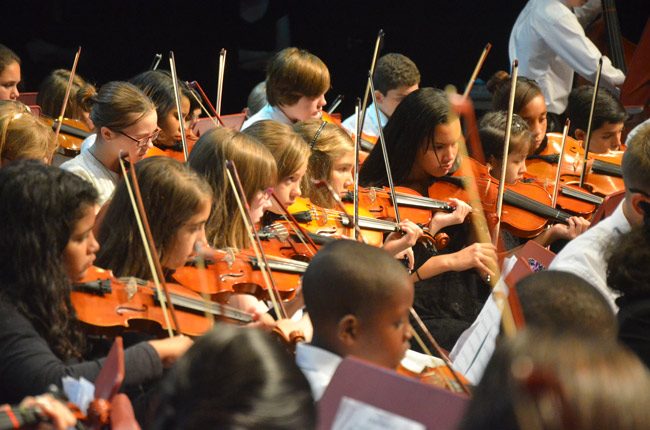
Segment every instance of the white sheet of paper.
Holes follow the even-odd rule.
[[[396,429],[405,430],[426,430],[425,426],[418,422],[354,399],[344,396],[341,400],[332,426],[332,430],[392,430]]]

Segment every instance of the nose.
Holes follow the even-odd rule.
[[[405,330],[404,337],[405,341],[409,341],[412,339],[413,335],[413,329],[410,323],[410,322],[406,324],[405,325]]]
[[[295,186],[293,188],[291,193],[293,197],[300,197],[302,194],[300,184],[298,181]]]
[[[325,98],[325,94],[321,95],[318,101],[318,107],[321,108],[327,104],[327,102]]]
[[[349,174],[346,179],[344,183],[344,187],[347,189],[349,187],[354,184],[354,180],[351,174]]]
[[[614,150],[618,150],[620,149],[622,145],[621,138],[621,133],[617,133],[614,140],[613,145],[611,149]]]
[[[94,254],[100,249],[100,246],[95,237],[92,231],[89,234],[89,242],[87,250],[87,254],[89,255]]]
[[[17,100],[20,94],[17,87],[15,86],[12,91],[10,95],[10,98],[13,100]]]

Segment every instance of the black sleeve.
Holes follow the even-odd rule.
[[[73,364],[66,364],[58,358],[28,320],[15,310],[3,305],[0,309],[0,403],[17,403],[28,395],[36,395],[45,392],[51,383],[61,386],[61,377],[70,376],[75,378],[84,377],[93,383],[101,368],[103,360],[86,361]],[[145,383],[162,375],[162,364],[155,350],[148,343],[141,343],[125,350],[125,386]]]

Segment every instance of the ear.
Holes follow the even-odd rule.
[[[574,133],[574,135],[577,140],[581,140],[584,141],[585,136],[586,138],[586,133],[584,130],[580,129],[576,129]]]
[[[359,324],[357,317],[351,314],[347,314],[340,319],[337,325],[337,337],[342,344],[349,348],[354,345],[357,340],[358,336]]]
[[[101,138],[105,141],[109,141],[115,137],[115,134],[107,127],[101,127],[100,130],[100,134]]]
[[[634,193],[631,198],[631,205],[635,213],[643,219],[646,215],[647,212],[650,216],[650,204],[642,194]]]
[[[380,105],[383,101],[385,96],[379,91],[377,90],[376,89],[374,93],[376,101]]]

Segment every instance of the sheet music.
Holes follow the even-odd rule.
[[[478,384],[482,376],[486,366],[494,351],[496,338],[500,330],[501,314],[494,299],[495,295],[491,294],[474,322],[459,338],[450,354],[454,368],[460,372],[474,385]],[[516,262],[516,257],[512,256],[504,260],[504,269],[494,291],[501,292],[507,296],[508,288],[504,280]]]
[[[426,430],[426,426],[420,423],[415,421],[349,397],[343,396],[339,405],[334,422],[332,426],[332,430],[392,430],[396,429],[405,430]]]

